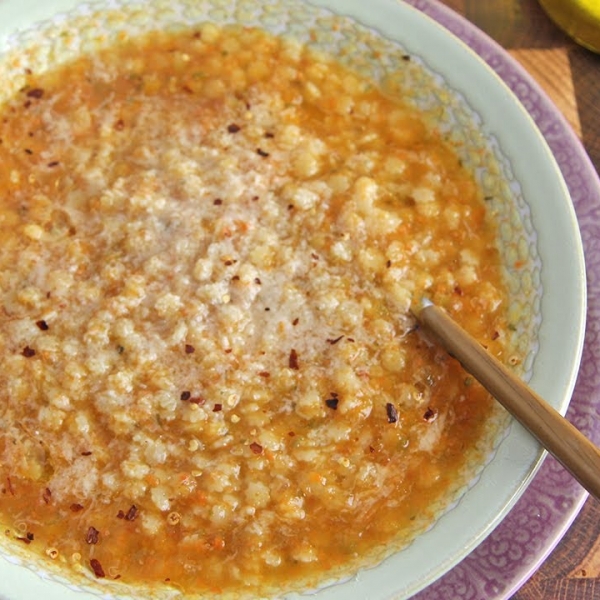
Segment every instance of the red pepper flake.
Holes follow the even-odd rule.
[[[255,454],[258,455],[262,454],[263,450],[262,446],[256,442],[251,442],[250,447],[251,451]]]
[[[87,532],[86,536],[86,540],[87,544],[92,545],[98,544],[100,533],[95,527],[91,526],[90,526]]]
[[[429,406],[423,416],[423,419],[428,422],[431,423],[435,421],[438,415],[437,411],[436,410],[431,408]]]
[[[42,495],[42,497],[43,501],[47,504],[51,503],[50,502],[51,497],[52,493],[50,489],[46,487]]]
[[[17,540],[22,542],[26,544],[30,544],[33,539],[33,534],[30,534],[28,532],[27,536],[22,536],[24,537],[19,536],[15,538]],[[29,537],[30,535],[32,536],[31,539]]]
[[[260,148],[257,148],[256,151],[258,155],[264,158],[269,157],[270,155],[269,153],[265,151]]]
[[[235,275],[232,277],[232,281],[238,281],[240,280],[240,276],[239,275]]]
[[[33,349],[29,346],[27,346],[23,349],[22,354],[23,356],[27,358],[31,358],[31,357],[35,356],[36,353],[34,349]]]
[[[125,520],[129,521],[133,521],[136,519],[138,512],[136,505],[132,505],[124,516]]]
[[[391,403],[387,403],[386,406],[386,411],[389,423],[396,423],[398,420],[398,413],[396,407]]]
[[[220,412],[222,409],[222,404],[220,403],[216,403],[213,408],[213,412]]]
[[[223,202],[221,198],[216,198],[213,202],[214,205],[222,205]]]
[[[105,573],[103,569],[101,564],[98,559],[92,558],[90,561],[90,565],[95,575],[99,578],[103,578],[105,577]]]
[[[299,318],[295,318],[292,322],[292,324],[293,326],[297,326],[299,322]]]
[[[376,451],[374,447],[370,445],[369,448],[369,452],[371,453],[375,453]]]
[[[289,433],[288,431],[288,435],[291,437],[295,437],[295,435],[296,435],[294,431],[290,431]]]
[[[191,397],[189,400],[190,404],[193,404],[202,405],[205,403],[205,399],[203,397],[199,396],[194,396],[196,397]]]
[[[90,456],[92,455],[92,451],[82,451],[81,454],[81,456]]]
[[[462,296],[463,294],[462,288],[458,285],[454,287],[454,293],[459,296]]]
[[[339,398],[335,397],[328,398],[330,399],[325,400],[325,404],[331,409],[333,410],[337,410],[339,401]]]
[[[123,119],[118,119],[120,120],[117,120],[114,126],[115,130],[120,131],[121,131],[124,129],[125,125]]]
[[[190,344],[186,344],[185,347],[185,353],[187,354],[191,354],[195,352],[195,350],[194,346]]]
[[[328,339],[326,340],[328,344],[334,345],[336,344],[343,339],[344,335],[340,335],[340,336],[334,339]]]
[[[47,166],[50,168],[52,168],[57,166],[61,163],[58,161],[52,161],[47,164]]]
[[[31,532],[27,532],[26,537],[29,542],[30,542],[34,540],[34,534]]]
[[[70,510],[75,513],[82,511],[84,508],[84,506],[78,503],[72,503],[70,506]]]
[[[228,124],[227,131],[230,133],[235,133],[239,132],[241,128],[237,124],[233,123],[229,125]]]
[[[37,327],[41,330],[44,331],[46,331],[50,328],[45,320],[38,320],[36,323]]]
[[[26,150],[24,150],[26,154],[31,155],[33,154],[33,151],[31,149],[27,148],[24,149]]]
[[[257,277],[254,279],[254,283],[258,285],[261,285],[261,281],[260,278]]]
[[[319,254],[318,256],[315,252],[311,253],[311,258],[314,260],[319,260]]]
[[[7,484],[6,488],[10,494],[10,495],[14,496],[15,494],[14,490],[10,476],[7,476],[6,479],[6,484]]]
[[[500,337],[500,333],[496,330],[495,330],[492,335],[491,338],[493,340],[495,340],[499,338]]]
[[[191,396],[191,392],[189,391],[184,391],[182,392],[181,393],[180,398],[182,401],[186,401],[190,400]]]
[[[289,357],[289,368],[291,369],[298,370],[299,368],[299,364],[297,352],[295,349],[291,349]]]
[[[259,200],[259,196],[257,195],[256,195],[252,197],[252,201],[256,202],[257,201]]]
[[[262,371],[258,373],[259,376],[265,378],[269,378],[271,374],[267,371]]]
[[[38,99],[42,98],[44,94],[44,90],[40,88],[35,88],[28,90],[26,94],[27,97],[32,98]]]
[[[132,505],[126,514],[123,510],[119,510],[117,514],[117,518],[126,520],[131,521],[135,520],[136,516],[137,516],[138,510],[136,506]]]
[[[230,348],[226,349],[223,351],[227,354],[233,353],[231,352],[234,351]]]
[[[265,138],[270,139],[274,138],[274,134],[271,132],[266,132],[264,135]]]
[[[388,268],[388,269],[392,266],[392,262],[391,260],[387,260],[386,264],[386,268]]]

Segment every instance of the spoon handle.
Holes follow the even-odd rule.
[[[474,377],[559,461],[588,492],[600,500],[600,450],[566,419],[488,352],[444,311],[429,302],[423,302],[422,307],[414,311],[417,319],[424,329],[428,330],[446,351],[460,362],[465,369]]]

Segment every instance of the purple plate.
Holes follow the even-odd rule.
[[[471,23],[436,0],[406,0],[412,5],[437,21],[474,50],[504,81],[514,92],[536,123],[556,158],[571,195],[578,219],[585,251],[588,281],[587,327],[579,376],[567,415],[570,421],[596,444],[600,439],[600,422],[598,418],[600,403],[600,343],[598,336],[600,325],[600,179],[583,146],[561,113],[534,80],[504,49]],[[548,456],[526,491],[498,527],[466,558],[440,579],[413,598],[420,600],[471,600],[484,598],[488,600],[504,600],[516,592],[548,556],[570,526],[585,502],[587,494],[552,456]]]

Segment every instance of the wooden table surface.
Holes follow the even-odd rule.
[[[597,171],[600,172],[600,56],[577,46],[553,24],[535,0],[441,0],[447,5],[467,18],[499,43],[520,62],[541,85],[567,119],[583,143]],[[600,502],[589,498],[570,529],[555,549],[529,581],[513,596],[512,600],[600,600]]]

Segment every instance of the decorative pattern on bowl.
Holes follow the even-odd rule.
[[[600,235],[600,179],[583,146],[561,113],[530,75],[500,46],[472,24],[435,0],[407,0],[414,6],[441,24],[465,43],[495,71],[516,95],[536,123],[550,147],[564,177],[576,211],[585,251],[588,280],[587,332],[579,378],[566,417],[596,444],[600,443],[600,421],[597,416],[600,403]],[[527,490],[501,524],[473,553],[432,585],[415,596],[415,600],[445,600],[449,598],[464,600],[479,598],[502,600],[510,598],[546,558],[576,517],[588,494],[554,458],[548,456]]]

